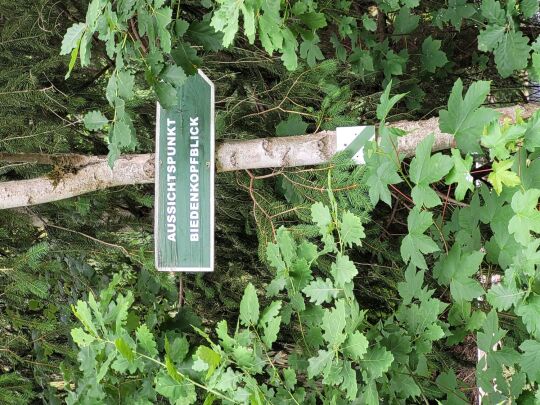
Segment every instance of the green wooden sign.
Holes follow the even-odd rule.
[[[178,91],[177,98],[177,105],[170,109],[164,109],[158,102],[156,125],[155,232],[155,253],[156,267],[161,271],[178,271],[191,272],[212,271],[214,260],[214,85],[200,70],[196,75],[190,76]]]

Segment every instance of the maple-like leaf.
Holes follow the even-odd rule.
[[[451,158],[441,153],[431,154],[434,138],[433,133],[424,139],[417,147],[416,151],[416,155],[411,162],[409,174],[410,179],[417,185],[412,190],[412,196],[414,201],[417,206],[423,206],[430,208],[440,204],[440,199],[434,190],[430,188],[430,184],[440,180],[452,169],[453,162]]]
[[[465,195],[468,190],[473,191],[474,189],[474,180],[470,172],[473,162],[473,157],[468,154],[464,160],[459,151],[460,150],[452,149],[451,153],[453,162],[453,167],[446,178],[446,185],[457,183],[457,186],[455,190],[455,196],[458,201],[462,201],[464,199]]]
[[[448,109],[440,111],[439,127],[442,132],[455,135],[458,148],[463,152],[475,152],[482,153],[478,141],[482,133],[484,126],[494,120],[498,117],[498,113],[494,110],[487,108],[481,107],[490,91],[490,82],[486,81],[479,81],[472,84],[467,91],[464,97],[462,96],[463,90],[463,84],[460,78],[454,84],[448,103]]]
[[[422,54],[421,59],[423,67],[429,72],[433,73],[439,68],[445,66],[448,61],[446,54],[440,50],[441,46],[441,40],[435,40],[430,36],[424,40],[422,47]]]
[[[521,183],[519,176],[517,174],[510,170],[513,165],[513,160],[506,160],[504,161],[494,161],[492,165],[492,172],[488,176],[487,180],[493,185],[493,189],[494,189],[498,195],[502,192],[503,184],[509,187],[515,187]]]
[[[527,245],[531,238],[530,231],[540,233],[540,212],[537,208],[538,200],[540,196],[540,190],[536,189],[531,189],[524,192],[519,191],[514,194],[512,199],[511,206],[515,214],[510,220],[508,226],[508,231],[512,234],[514,234],[516,241],[524,245]]]
[[[403,239],[400,250],[403,259],[407,264],[409,261],[414,265],[422,269],[427,269],[427,265],[424,258],[423,254],[427,254],[435,252],[440,249],[430,236],[424,234],[424,232],[433,224],[432,213],[414,208],[409,214],[407,221],[409,233]]]

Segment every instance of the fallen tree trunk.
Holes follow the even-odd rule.
[[[107,156],[97,156],[85,157],[78,155],[65,155],[64,161],[61,155],[48,155],[16,154],[0,154],[0,161],[45,163],[54,162],[69,162],[67,166],[72,172],[65,173],[59,180],[43,177],[27,180],[0,182],[0,209],[22,207],[56,201],[111,187],[128,185],[153,183],[155,170],[155,154],[123,155],[117,160],[112,171],[108,165]],[[258,139],[239,141],[227,141],[218,146],[216,154],[216,165],[218,172],[238,170],[318,165],[328,162],[337,151],[336,131],[324,131],[315,134],[287,137]],[[407,135],[399,138],[398,151],[412,157],[418,144],[432,132],[435,136],[434,150],[448,149],[454,146],[454,136],[441,133],[438,126],[438,119],[435,117],[427,120],[415,121],[400,121],[389,125],[407,131]],[[506,118],[515,119],[516,107],[521,108],[521,117],[528,117],[539,108],[535,103],[498,109],[502,119]]]

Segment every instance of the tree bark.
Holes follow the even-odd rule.
[[[27,180],[0,182],[0,209],[15,208],[56,201],[111,187],[138,184],[154,183],[155,161],[154,154],[124,155],[117,160],[112,171],[109,167],[106,156],[56,155],[21,154],[0,154],[0,161],[56,164],[71,169],[58,180],[43,177]],[[216,166],[218,172],[237,170],[318,165],[328,162],[337,151],[335,131],[324,131],[315,134],[287,137],[234,141],[227,141],[218,146],[216,154]],[[453,136],[440,133],[437,117],[426,120],[416,121],[400,121],[388,125],[406,131],[408,135],[398,138],[398,151],[412,157],[418,144],[429,134],[435,134],[434,151],[455,147]],[[522,117],[527,118],[539,108],[535,103],[498,109],[501,114],[501,120],[508,119],[515,120],[516,107],[520,107]]]
[[[218,146],[216,153],[216,164],[217,170],[222,172],[246,169],[287,167],[317,165],[327,162],[336,152],[336,131],[324,131],[316,134],[286,137],[233,141],[225,142]],[[440,132],[437,116],[427,120],[413,121],[399,121],[388,125],[405,131],[408,135],[398,138],[398,151],[409,157],[413,155],[418,144],[428,135],[433,133],[435,137],[434,151],[455,147],[454,136]],[[505,119],[515,120],[517,107],[521,110],[521,116],[528,119],[538,108],[538,104],[525,104],[497,109],[501,114],[501,121]]]
[[[110,169],[106,156],[97,156],[88,158],[87,164],[81,166],[75,171],[71,173],[65,173],[62,178],[57,180],[46,177],[40,177],[35,179],[0,182],[0,209],[22,207],[56,201],[111,187],[126,185],[153,183],[154,179],[154,154],[142,154],[140,155],[123,155],[115,163],[114,170]]]

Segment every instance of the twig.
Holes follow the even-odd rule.
[[[62,230],[68,232],[74,233],[89,239],[97,243],[114,248],[119,249],[126,257],[130,257],[129,252],[122,246],[103,241],[103,240],[98,239],[91,236],[78,231],[77,231],[60,226],[51,224],[45,221],[44,222],[46,227],[50,227]]]

